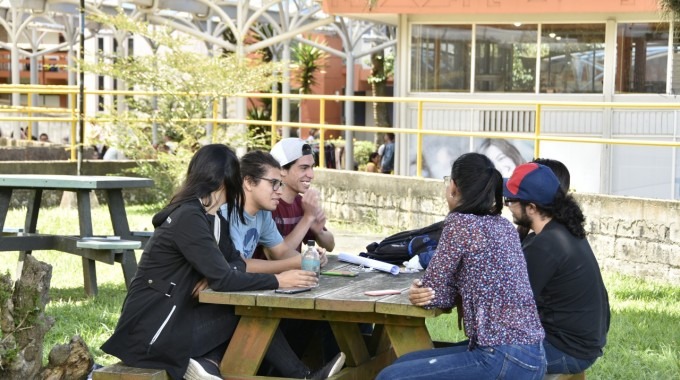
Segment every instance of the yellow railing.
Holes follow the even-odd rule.
[[[215,131],[221,125],[253,125],[270,126],[274,137],[278,127],[302,128],[315,128],[320,130],[320,146],[325,147],[325,130],[332,130],[382,133],[392,132],[396,134],[417,135],[416,176],[422,176],[422,159],[423,137],[429,135],[452,137],[474,137],[534,140],[534,157],[540,157],[540,142],[545,141],[571,143],[585,143],[666,147],[680,147],[680,141],[653,141],[638,139],[620,139],[589,137],[548,136],[541,134],[542,110],[546,107],[573,109],[629,109],[634,110],[663,109],[680,110],[680,104],[656,103],[630,103],[531,101],[503,101],[429,98],[419,97],[382,97],[279,94],[236,94],[231,97],[238,97],[262,99],[272,99],[272,113],[270,121],[263,121],[243,119],[219,119],[219,101],[213,101],[211,118],[191,119],[203,123],[210,123]],[[427,130],[423,128],[424,104],[481,106],[518,107],[535,110],[533,133],[453,131]],[[325,123],[327,103],[339,101],[400,103],[415,104],[417,111],[417,122],[415,128],[392,128],[342,125]],[[72,109],[37,107],[30,103],[31,96],[26,96],[29,101],[26,107],[0,106],[0,121],[16,121],[28,123],[29,132],[34,121],[58,121],[71,123],[71,158],[75,159],[78,114],[76,98],[78,94],[78,87],[58,86],[0,85],[0,94],[18,93],[27,95],[36,94],[57,94],[71,97]],[[285,98],[299,100],[319,100],[319,123],[286,122],[277,121],[279,113],[278,102],[273,100]],[[84,95],[109,95],[148,96],[163,94],[146,91],[125,91],[87,90]],[[320,149],[319,161],[322,168],[325,162],[325,149]],[[34,116],[35,113],[68,114],[68,116]],[[3,116],[9,112],[19,114],[15,116]],[[85,120],[92,120],[91,116],[85,114]]]

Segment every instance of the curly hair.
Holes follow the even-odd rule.
[[[551,217],[560,223],[564,225],[571,234],[581,239],[586,237],[586,234],[584,226],[585,222],[585,218],[580,207],[572,195],[566,194],[561,188],[557,191],[553,205],[549,206],[535,204],[538,210],[543,216]]]

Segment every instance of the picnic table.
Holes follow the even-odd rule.
[[[409,352],[432,348],[433,343],[425,324],[425,318],[438,316],[441,311],[436,309],[429,310],[412,305],[408,299],[407,291],[413,279],[421,277],[419,273],[394,275],[382,272],[361,272],[355,277],[321,276],[319,286],[307,292],[290,295],[279,294],[272,291],[218,292],[207,289],[199,294],[199,301],[205,303],[233,305],[240,320],[220,365],[221,373],[226,378],[255,376],[280,321],[284,318],[325,321],[329,322],[341,351],[347,355],[345,367],[334,379],[373,379],[381,369],[393,362],[395,358]],[[329,263],[322,270],[337,269],[354,271],[357,266],[340,262],[335,255],[329,255]],[[365,290],[401,289],[401,294],[382,296],[367,296]],[[358,327],[361,323],[375,324],[372,335],[366,340]]]
[[[97,286],[95,261],[113,264],[117,262],[121,264],[127,286],[136,272],[137,265],[134,249],[142,248],[148,239],[148,235],[135,235],[130,231],[122,193],[124,189],[151,187],[153,183],[152,179],[144,178],[113,176],[40,175],[12,175],[0,174],[0,240],[0,251],[20,251],[20,266],[26,254],[30,254],[34,250],[56,250],[78,255],[82,257],[84,284],[86,295],[97,295]],[[42,194],[44,190],[61,190],[75,192],[77,198],[79,235],[60,235],[35,233],[41,204]],[[92,225],[90,194],[95,190],[103,190],[106,195],[114,236],[106,236],[95,237]],[[15,230],[5,229],[5,223],[13,192],[20,189],[33,191],[29,197],[24,227]]]

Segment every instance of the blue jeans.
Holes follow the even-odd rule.
[[[414,352],[402,356],[378,374],[376,380],[411,379],[425,379],[429,380],[442,379],[512,379],[541,380],[545,372],[545,358],[542,343],[531,345],[505,345],[489,347],[477,347],[471,350],[463,345]]]
[[[556,348],[545,339],[543,343],[545,350],[547,365],[547,374],[560,374],[558,373],[572,374],[581,373],[594,364],[597,358],[591,359],[579,359],[571,356],[563,352]]]

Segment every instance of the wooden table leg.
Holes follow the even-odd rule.
[[[399,357],[407,353],[421,350],[430,349],[434,347],[426,327],[424,319],[421,326],[404,326],[386,325],[385,329],[390,340],[396,356]]]
[[[93,231],[91,213],[90,190],[78,190],[77,195],[78,211],[79,219],[80,235],[83,237],[93,236]],[[98,293],[95,261],[91,259],[83,258],[82,257],[84,285],[85,293],[89,296],[94,296]]]
[[[113,229],[116,236],[119,236],[123,239],[129,239],[131,236],[128,221],[121,189],[111,189],[106,191],[108,203],[108,207]],[[122,254],[121,264],[125,281],[128,288],[137,270],[137,262],[134,250],[124,250]]]
[[[29,199],[25,221],[24,226],[24,232],[29,233],[35,233],[37,228],[37,223],[39,211],[41,204],[42,193],[42,189],[35,189],[33,192],[33,198]],[[32,254],[32,251],[20,251],[17,266],[17,271],[16,273],[17,277],[20,277],[23,269],[23,265],[26,255]]]
[[[220,371],[224,377],[230,374],[237,375],[256,375],[260,365],[268,349],[272,339],[279,325],[280,319],[272,318],[261,318],[242,316],[228,346],[220,365]]]
[[[341,351],[345,353],[347,366],[356,367],[370,360],[370,356],[363,336],[360,331],[359,326],[355,323],[338,322],[334,321],[330,323],[330,324],[339,347]]]

